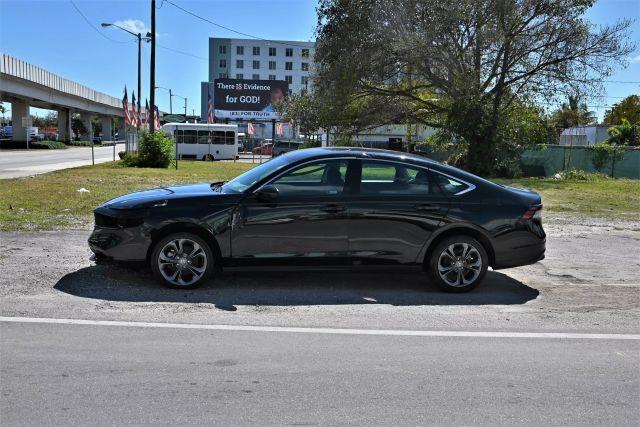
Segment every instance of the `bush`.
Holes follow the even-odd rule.
[[[71,140],[73,141],[65,142],[65,144],[72,146],[80,146],[89,147],[92,145],[91,141],[82,140],[84,141],[76,140]]]
[[[155,133],[143,132],[138,139],[138,153],[126,153],[122,158],[123,162],[126,166],[134,167],[167,168],[171,165],[174,153],[174,146],[173,141],[169,138],[161,131],[156,131]]]
[[[45,141],[38,141],[30,142],[29,146],[30,148],[43,149],[66,149],[67,147],[65,144],[59,141],[43,140]]]
[[[572,168],[572,169],[558,173],[559,179],[570,181],[597,181],[610,179],[606,174],[598,173],[592,173],[577,169]]]

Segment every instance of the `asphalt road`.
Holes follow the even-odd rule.
[[[317,424],[473,424],[636,425],[640,419],[640,259],[640,222],[545,216],[548,246],[546,260],[531,266],[488,273],[485,283],[470,293],[453,295],[440,292],[419,273],[385,269],[357,271],[332,270],[226,271],[201,289],[181,291],[158,286],[143,266],[95,265],[88,260],[87,230],[32,233],[0,232],[0,317],[0,425],[49,424],[278,424],[312,425]]]
[[[71,147],[65,150],[48,150],[44,149],[22,150],[0,150],[0,179],[12,178],[28,176],[69,168],[88,165],[92,164],[92,156],[90,147]],[[113,146],[94,148],[95,163],[103,163],[113,160]],[[116,160],[118,151],[123,151],[124,144],[120,144],[116,146]]]
[[[222,331],[127,327],[2,323],[2,425],[189,424],[258,425],[413,425],[420,424],[467,425],[542,424],[567,425],[586,424],[629,425],[638,422],[638,381],[640,340],[625,340],[365,336],[278,332]]]

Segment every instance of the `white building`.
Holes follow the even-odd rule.
[[[253,80],[282,80],[288,82],[290,92],[295,93],[311,89],[310,75],[313,69],[313,59],[315,48],[315,42],[282,41],[245,39],[209,38],[209,68],[208,83],[220,78],[246,79]],[[204,83],[201,98],[201,116],[206,122],[207,106],[207,96]]]
[[[588,146],[600,143],[606,141],[609,136],[608,133],[609,126],[604,126],[590,125],[588,126],[581,126],[564,129],[560,136],[559,145],[578,146]]]

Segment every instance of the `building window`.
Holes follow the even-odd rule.
[[[286,62],[285,65],[285,70],[291,70],[293,69],[292,65],[294,64],[291,62]]]
[[[219,78],[226,78],[227,76],[227,74],[225,73],[219,73]]]
[[[274,47],[269,47],[269,56],[276,56],[276,48]]]
[[[236,73],[236,79],[242,79],[244,78],[242,73],[238,73],[237,75]]]
[[[253,74],[252,79],[256,80],[260,80],[260,75],[258,74]]]
[[[239,55],[244,55],[244,46],[237,46],[236,49],[236,54]]]
[[[236,68],[241,69],[245,68],[244,67],[244,61],[242,60],[236,60]]]
[[[293,55],[293,48],[286,48],[286,53],[285,53],[287,57],[292,57]]]
[[[276,75],[269,75],[269,80],[276,80]]]
[[[253,55],[257,56],[260,55],[260,47],[258,46],[254,46],[253,49]]]
[[[226,45],[220,45],[219,48],[219,53],[222,54],[226,54]]]
[[[226,61],[225,59],[221,59],[219,62],[219,67],[222,68],[226,68]]]
[[[302,57],[304,58],[308,58],[309,56],[309,49],[302,49],[301,54]]]
[[[306,86],[308,83],[308,76],[301,76],[301,84]]]
[[[308,71],[309,69],[309,63],[304,62],[302,63],[301,64],[301,70],[304,71]]]
[[[259,69],[260,67],[260,61],[256,60],[254,60],[253,63],[253,69]]]
[[[292,76],[288,75],[289,76],[285,76],[285,80],[287,83],[292,84],[293,78],[292,80]]]
[[[269,61],[269,69],[271,70],[275,70],[276,68],[276,61]]]

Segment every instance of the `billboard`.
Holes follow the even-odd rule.
[[[204,85],[208,92],[203,94],[203,103],[208,103],[207,98],[211,95],[215,118],[269,120],[279,120],[279,115],[275,109],[275,103],[284,101],[288,93],[288,82],[278,80],[253,80],[220,78],[211,83]]]

